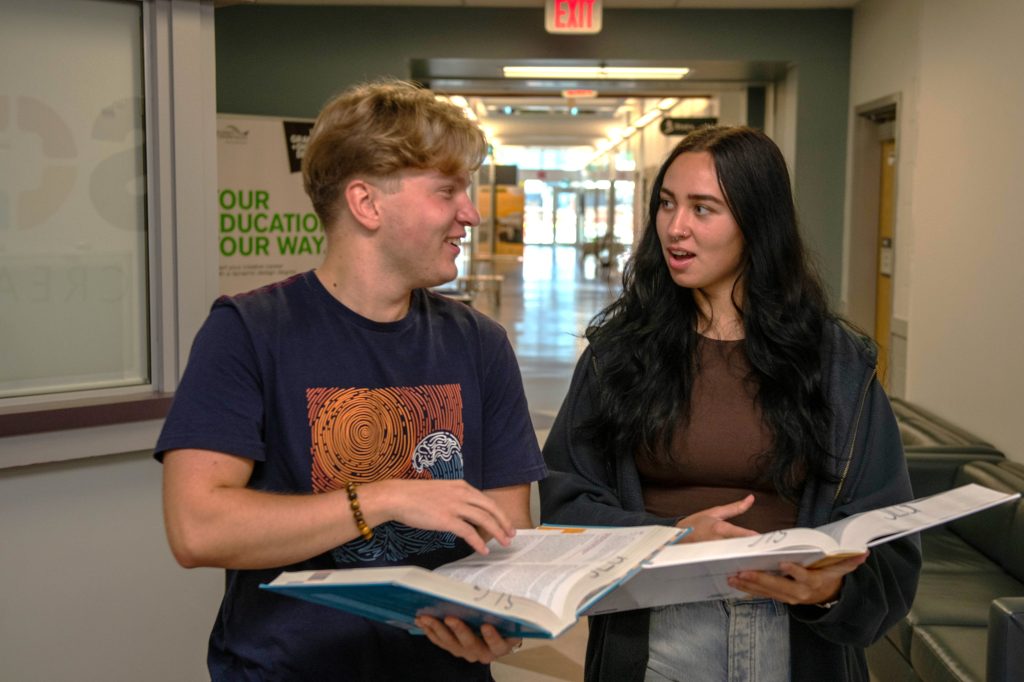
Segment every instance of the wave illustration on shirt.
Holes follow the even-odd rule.
[[[358,484],[393,478],[454,480],[463,478],[463,431],[461,390],[457,384],[375,389],[355,388],[307,388],[307,403],[311,437],[311,486],[314,493],[343,489],[349,480]],[[359,538],[333,550],[332,555],[338,564],[369,561],[400,561],[414,555],[455,546],[455,534],[413,528],[395,521],[374,527],[374,539],[368,542]]]

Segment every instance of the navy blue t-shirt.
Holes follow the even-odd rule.
[[[250,488],[287,493],[316,493],[341,489],[346,481],[369,482],[385,479],[463,479],[481,490],[525,483],[544,477],[545,469],[529,417],[518,366],[503,328],[469,307],[424,290],[413,291],[408,316],[392,324],[366,320],[334,299],[311,271],[249,293],[217,300],[196,338],[188,364],[156,448],[156,457],[171,449],[194,448],[223,452],[255,460]],[[225,595],[210,639],[209,666],[214,680],[342,680],[391,679],[490,680],[488,667],[463,661],[434,646],[424,637],[340,611],[257,589],[283,571],[402,564],[434,567],[470,553],[468,546],[454,535],[388,523],[377,527],[372,542],[360,538],[299,564],[267,570],[227,570]]]

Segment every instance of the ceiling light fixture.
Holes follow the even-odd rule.
[[[608,136],[596,145],[594,153],[584,164],[581,169],[582,170],[596,161],[603,156],[613,151],[619,144],[661,117],[668,115],[670,110],[681,101],[677,98],[667,97],[660,100],[657,105],[648,110],[624,129],[614,129],[608,131]]]
[[[632,124],[637,128],[642,128],[644,127],[662,115],[662,109],[655,108],[646,112]]]
[[[685,67],[617,67],[595,66],[503,66],[504,78],[588,79],[645,80],[677,80],[683,78],[690,70]]]

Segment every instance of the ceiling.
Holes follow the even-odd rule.
[[[533,60],[441,59],[419,59],[411,65],[411,77],[440,93],[465,96],[480,122],[500,144],[554,146],[593,145],[615,128],[623,128],[642,114],[640,98],[712,96],[725,90],[745,88],[749,84],[774,82],[785,70],[783,63],[692,61],[681,64],[627,62],[615,63],[596,60],[558,60],[559,66],[687,66],[691,72],[681,81],[640,81],[528,80],[503,78],[501,66],[541,64]],[[861,0],[603,0],[604,9],[805,9],[852,8]],[[297,5],[438,6],[487,8],[544,7],[546,0],[215,0],[215,7],[235,5]],[[568,100],[562,94],[564,89],[597,89],[597,98]]]
[[[411,77],[439,93],[465,96],[481,123],[501,144],[553,146],[591,145],[608,135],[610,129],[623,128],[643,114],[643,109],[661,97],[712,97],[721,91],[742,89],[751,84],[773,82],[784,74],[786,66],[782,62],[688,61],[684,64],[605,60],[555,60],[419,59],[411,64]],[[503,77],[502,66],[686,66],[691,70],[683,80],[571,80],[511,79]],[[567,90],[596,90],[597,97],[567,97]]]

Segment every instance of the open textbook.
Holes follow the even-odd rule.
[[[347,611],[419,633],[413,621],[420,614],[441,618],[452,614],[475,628],[489,622],[505,636],[554,638],[572,626],[584,610],[638,570],[641,563],[659,549],[683,536],[686,531],[661,525],[622,528],[579,528],[547,527],[518,531],[509,547],[503,547],[492,539],[488,555],[475,554],[432,570],[411,566],[285,572],[262,588]]]
[[[969,484],[931,496],[896,505],[864,512],[815,528],[794,528],[741,538],[683,544],[666,547],[644,563],[641,571],[591,608],[587,615],[663,605],[744,596],[728,585],[727,578],[743,570],[775,571],[783,560],[809,566],[820,566],[859,554],[870,548],[1018,498],[1021,493],[1005,493],[975,484]]]

